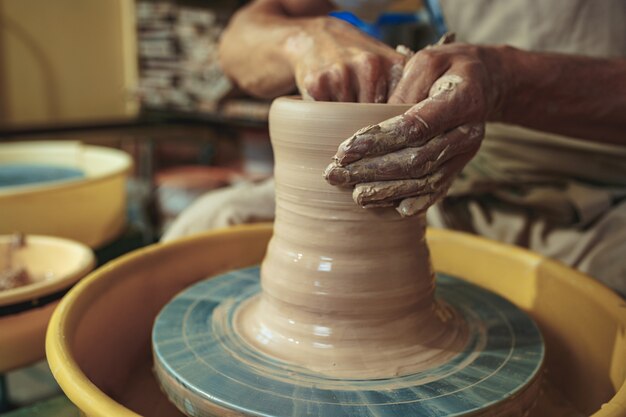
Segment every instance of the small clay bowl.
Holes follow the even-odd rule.
[[[0,291],[0,355],[0,373],[29,364],[45,356],[45,332],[50,316],[61,298],[75,283],[95,267],[95,258],[91,248],[71,240],[47,236],[27,235],[25,247],[16,250],[13,256],[13,262],[25,267],[34,282],[19,287]],[[0,234],[0,270],[5,270],[7,261],[6,255],[13,236]]]

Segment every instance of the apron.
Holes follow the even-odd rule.
[[[467,166],[450,190],[447,198],[429,211],[427,217],[432,226],[459,229],[508,243],[520,245],[568,264],[600,280],[620,293],[626,296],[626,146],[607,145],[501,124],[488,124],[484,141],[477,155]],[[515,0],[441,0],[441,6],[449,30],[457,33],[457,41],[478,44],[508,44],[526,50],[572,53],[601,57],[626,57],[626,26],[623,21],[626,11],[626,0],[567,1]]]

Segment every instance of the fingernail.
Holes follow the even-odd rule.
[[[334,164],[330,164],[326,169],[324,173],[324,177],[329,184],[334,185],[343,185],[349,183],[350,179],[350,174],[348,170],[344,168],[338,166]]]
[[[356,161],[362,158],[368,151],[375,139],[375,135],[379,133],[382,128],[378,125],[373,125],[362,128],[351,137],[340,144],[335,159],[338,165],[344,166],[348,164]]]
[[[422,212],[426,210],[430,204],[430,195],[426,195],[413,198],[409,198],[402,200],[396,209],[402,217],[408,217]]]
[[[360,204],[360,205],[363,209],[367,209],[384,208],[391,207],[394,205],[393,202],[378,202],[374,203]]]
[[[353,192],[352,196],[355,203],[363,208],[370,208],[391,207],[395,205],[392,200],[383,200],[375,198],[378,196],[376,188],[372,186],[364,184],[361,184],[356,186]]]
[[[359,143],[355,144],[351,142],[340,145],[334,158],[338,165],[346,165],[359,160],[361,158],[359,150]]]
[[[366,207],[368,202],[367,203],[368,197],[370,197],[372,193],[372,187],[365,185],[361,184],[356,186],[353,191],[352,197],[356,204],[362,207]]]

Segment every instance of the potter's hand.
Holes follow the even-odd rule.
[[[470,45],[452,44],[428,48],[419,52],[407,63],[401,80],[389,101],[393,103],[417,103],[404,114],[361,130],[341,144],[333,162],[326,168],[325,177],[330,184],[344,186],[356,184],[353,195],[355,202],[364,207],[396,206],[402,216],[421,213],[444,196],[455,177],[476,153],[484,135],[484,122],[489,116],[498,111],[503,85],[498,59],[489,49]]]
[[[301,33],[289,39],[286,46],[294,72],[297,86],[303,97],[320,101],[363,102],[386,102],[400,79],[405,61],[405,55],[396,51],[340,20],[330,17],[323,17],[310,21]]]

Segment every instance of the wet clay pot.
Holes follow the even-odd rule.
[[[270,111],[270,133],[275,156],[276,214],[274,233],[261,269],[262,293],[248,301],[241,307],[235,319],[236,330],[251,345],[270,356],[333,377],[348,379],[379,379],[418,372],[445,362],[462,349],[467,339],[467,330],[464,319],[449,306],[436,300],[434,294],[434,276],[425,239],[425,219],[421,217],[402,218],[393,208],[362,209],[353,202],[352,189],[329,186],[321,175],[341,143],[359,129],[403,113],[408,106],[381,104],[330,103],[307,102],[296,98],[282,98],[275,101]]]

